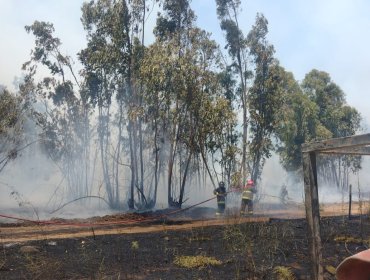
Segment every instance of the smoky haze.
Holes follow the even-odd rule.
[[[84,199],[62,206],[73,199],[67,199],[66,183],[56,163],[51,160],[40,150],[40,146],[36,143],[25,150],[13,161],[9,163],[0,175],[0,188],[1,192],[0,201],[2,213],[32,219],[69,218],[83,218],[117,213],[118,211],[110,209],[104,201],[98,198]],[[301,178],[294,175],[289,175],[282,167],[279,162],[278,156],[274,154],[271,158],[266,161],[259,185],[258,200],[255,204],[267,204],[280,205],[280,187],[286,184],[290,200],[300,204],[304,204],[304,190]],[[354,201],[370,199],[369,176],[367,171],[370,167],[370,161],[364,157],[361,171],[357,174],[351,174],[349,182],[352,186]],[[213,185],[207,180],[203,181],[194,179],[188,184],[185,196],[187,200],[183,206],[185,208],[213,197]],[[320,203],[346,203],[349,197],[348,190],[342,191],[332,184],[324,183],[319,177],[319,197]],[[163,181],[158,191],[158,198],[156,209],[162,209],[167,207],[167,190]],[[234,194],[229,194],[226,208],[233,209],[240,207],[240,195]],[[100,188],[102,182],[97,179],[90,195],[104,196]],[[198,206],[216,209],[216,201],[212,200]],[[6,218],[1,221],[11,222]],[[259,211],[263,213],[263,207]]]
[[[245,6],[246,1],[242,1],[240,22],[246,37],[258,11],[264,13],[269,22],[269,32],[267,40],[276,50],[276,59],[289,71],[293,71],[300,81],[312,68],[319,68],[330,73],[334,81],[338,81],[348,95],[348,100],[359,108],[368,123],[369,115],[362,95],[366,90],[368,69],[366,44],[358,44],[368,28],[369,22],[365,3],[333,2],[316,1],[297,5],[295,1],[284,3],[256,1]],[[78,198],[82,195],[71,194],[71,187],[80,192],[84,186],[73,184],[67,179],[60,163],[50,158],[39,143],[31,145],[23,151],[0,172],[1,204],[4,211],[34,218],[67,217],[83,217],[117,212],[110,209],[104,199],[108,196],[103,177],[115,176],[105,174],[97,151],[98,141],[95,135],[87,140],[91,146],[88,156],[83,158],[90,169],[84,181],[89,189],[82,193],[93,198],[81,199],[67,205],[65,204]],[[30,59],[30,52],[34,44],[34,38],[24,30],[24,26],[31,24],[35,19],[55,23],[56,35],[63,41],[62,52],[73,56],[76,68],[82,68],[75,55],[86,46],[86,34],[80,21],[82,1],[39,3],[33,0],[18,6],[15,1],[4,0],[2,6],[0,21],[3,27],[0,33],[3,42],[0,46],[1,53],[0,64],[4,65],[0,70],[1,75],[9,88],[12,79],[20,73],[14,69]],[[258,187],[258,203],[280,204],[280,188],[286,184],[290,200],[303,204],[304,198],[302,179],[300,175],[287,173],[280,164],[278,156],[274,154],[266,161]],[[223,48],[227,43],[216,12],[216,2],[212,0],[193,1],[192,6],[198,16],[196,22],[206,30],[212,32],[212,38]],[[207,175],[198,175],[194,171],[186,179],[183,208],[211,198],[214,187]],[[115,179],[119,182],[117,191],[121,205],[120,211],[128,211],[127,203],[131,179],[127,164],[123,155],[123,162],[116,165],[115,174],[119,173]],[[341,191],[334,185],[319,178],[319,196],[321,202],[339,202],[348,200],[348,193]],[[370,165],[364,160],[363,168],[358,175],[350,175],[349,182],[353,187],[354,192],[361,190],[355,197],[361,197],[361,193],[366,194],[368,181],[366,170]],[[117,135],[121,129],[129,131],[128,125],[111,118],[110,129],[106,134],[110,139],[110,146],[118,144],[111,140],[113,135],[116,139],[127,138],[128,131]],[[167,181],[163,172],[159,180],[156,205],[157,209],[168,207]],[[145,27],[145,47],[155,40],[152,30],[156,22],[157,9],[153,5],[148,16]],[[119,103],[116,96],[106,104],[113,104],[111,111],[99,117],[108,119],[113,115],[117,115]],[[228,200],[228,206],[238,208],[240,204],[240,195],[232,194]],[[128,153],[128,140],[124,139],[116,151]],[[183,169],[181,152],[176,163],[180,176]],[[150,147],[143,158],[149,163],[153,154]],[[76,163],[79,159],[71,158],[71,162],[77,164],[70,169],[83,168],[82,164]],[[217,203],[213,200],[200,206],[215,208]],[[119,117],[128,119],[132,108],[126,106],[127,112]],[[39,135],[34,130],[27,141],[32,142]],[[169,147],[157,147],[158,142],[154,150],[162,149],[168,158]],[[97,109],[95,108],[93,129],[96,134]],[[151,146],[157,139],[150,135],[146,135]],[[151,174],[146,174],[145,184],[149,185]],[[176,177],[174,184],[180,185],[182,180]],[[44,76],[46,69],[37,75]],[[141,104],[136,104],[132,107],[141,108]],[[111,148],[105,156],[112,152],[115,148]],[[286,11],[291,11],[290,16],[286,16]],[[146,129],[154,124],[148,123]],[[225,57],[228,51],[224,50]],[[169,171],[163,168],[162,172]]]
[[[81,218],[112,213],[104,201],[94,198],[77,201],[66,206],[55,212],[53,212],[73,199],[68,198],[67,187],[66,183],[56,163],[47,157],[40,149],[40,145],[36,143],[26,149],[13,161],[8,164],[0,175],[0,181],[1,191],[0,202],[2,206],[2,210],[9,214],[18,214],[24,218],[43,219],[48,219],[53,217],[68,218]],[[93,192],[97,191],[93,188]]]

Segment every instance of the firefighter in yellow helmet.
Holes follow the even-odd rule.
[[[253,194],[257,192],[256,191],[254,184],[254,181],[250,179],[251,180],[248,180],[246,185],[243,190],[242,195],[242,200],[240,214],[243,215],[248,214],[252,215],[253,213]],[[247,213],[246,210],[246,206],[247,208]]]
[[[222,182],[219,182],[219,187],[216,189],[215,189],[213,193],[217,196],[217,202],[218,208],[216,214],[216,215],[220,215],[224,214],[225,209],[226,197],[227,195],[224,182],[220,181]]]

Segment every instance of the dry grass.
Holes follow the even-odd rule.
[[[139,249],[139,242],[137,241],[132,241],[131,244],[131,249],[134,250],[134,251]]]
[[[60,271],[61,265],[60,261],[53,259],[49,257],[38,254],[26,254],[25,257],[25,261],[24,265],[31,279],[51,279]]]
[[[0,261],[0,271],[4,269],[6,263],[6,259],[4,258],[5,259],[1,258]]]
[[[295,280],[296,278],[291,269],[291,268],[283,266],[276,266],[273,271],[274,271],[274,274],[277,280]]]
[[[338,236],[334,238],[334,241],[342,243],[356,243],[360,244],[364,242],[370,242],[370,240],[362,240],[361,238],[357,238],[349,236]]]
[[[204,255],[200,255],[196,256],[176,256],[174,261],[174,265],[175,264],[181,267],[188,268],[199,268],[209,266],[215,266],[220,265],[223,263],[222,262],[212,257],[202,256]]]

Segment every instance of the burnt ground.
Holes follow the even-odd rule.
[[[310,260],[308,256],[307,225],[304,218],[287,219],[262,217],[242,220],[235,216],[225,217],[207,225],[206,220],[195,222],[189,217],[182,216],[175,219],[163,219],[148,221],[135,227],[139,229],[155,228],[146,232],[138,230],[121,231],[130,225],[118,225],[106,227],[107,231],[101,234],[95,234],[99,230],[92,228],[84,229],[89,234],[75,235],[68,235],[72,230],[64,230],[64,235],[52,235],[56,230],[36,232],[37,238],[28,237],[21,240],[22,231],[35,226],[25,224],[1,224],[0,229],[0,239],[2,247],[0,254],[0,279],[180,279],[295,279],[293,278],[278,278],[278,272],[284,269],[294,275],[296,279],[310,279]],[[367,248],[369,241],[368,233],[370,226],[367,216],[358,216],[350,220],[344,216],[321,218],[325,279],[334,279],[335,268],[345,257]],[[186,268],[174,262],[182,256],[197,256],[212,257],[220,263],[191,268]],[[148,216],[148,214],[128,214],[93,219],[96,221],[113,221]]]

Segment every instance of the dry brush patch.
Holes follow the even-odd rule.
[[[273,270],[275,276],[277,280],[296,280],[296,278],[291,268],[282,266],[276,266]]]
[[[24,253],[23,264],[25,268],[24,275],[26,279],[51,279],[59,274],[62,266],[61,261],[55,258],[49,256],[43,253]]]
[[[214,257],[210,257],[203,255],[200,255],[196,256],[176,256],[174,261],[174,265],[175,264],[181,267],[188,268],[203,268],[207,266],[217,266],[222,264],[222,262],[218,260]]]

